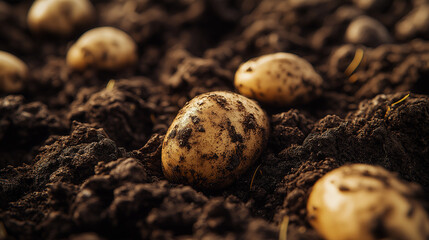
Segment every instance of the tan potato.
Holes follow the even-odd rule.
[[[168,180],[179,183],[190,184],[200,188],[213,189],[223,188],[230,184],[249,168],[260,155],[267,141],[269,130],[269,121],[264,111],[254,101],[235,93],[221,91],[217,91],[200,95],[188,102],[180,111],[167,131],[162,147],[162,164],[164,175]]]
[[[0,92],[13,93],[18,92],[22,90],[24,86],[24,82],[27,77],[28,73],[28,69],[26,64],[18,58],[11,54],[6,52],[0,51]]]
[[[418,186],[403,182],[394,174],[389,172],[383,168],[364,164],[354,164],[335,169],[316,182],[310,195],[307,206],[309,220],[312,226],[326,239],[345,240],[364,239],[368,240],[383,239],[407,239],[422,240],[429,239],[429,219],[423,207],[415,198]]]
[[[319,74],[317,74],[311,64],[304,59],[290,53],[276,53],[266,55],[256,58],[250,60],[240,66],[235,75],[235,79],[234,84],[238,91],[245,96],[256,99],[263,103],[280,106],[290,106],[294,104],[304,104],[321,94],[321,86],[323,81]]]
[[[369,47],[376,47],[382,44],[391,43],[393,40],[385,26],[381,23],[375,19],[367,16],[360,16],[353,20],[349,25],[345,33],[345,40],[350,43],[357,44],[362,44]]]
[[[111,27],[99,27],[91,30],[82,35],[74,45],[69,50],[67,54],[67,64],[77,70],[84,70],[85,68],[92,67],[105,70],[117,70],[134,64],[137,60],[137,46],[133,39],[126,33],[118,29]]]
[[[429,32],[429,2],[415,7],[413,10],[396,23],[395,29],[395,33],[398,38],[402,40],[414,38],[420,34],[426,34],[426,37]]]
[[[380,10],[388,8],[389,2],[389,0],[353,0],[353,3],[359,8],[366,11],[380,11]]]
[[[40,33],[48,33],[63,36],[68,36],[74,33],[75,31],[91,25],[95,19],[95,11],[90,1],[86,0],[36,0],[33,4],[29,11],[27,19],[29,27],[33,32]]]

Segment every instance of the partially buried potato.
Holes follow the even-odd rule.
[[[108,70],[112,71],[134,65],[137,60],[137,47],[135,41],[126,33],[118,29],[111,27],[101,27],[90,30],[82,35],[74,45],[72,45],[67,54],[67,64],[77,70],[83,70],[89,67],[93,67],[97,69]]]
[[[249,168],[260,155],[267,141],[269,130],[269,122],[265,113],[256,102],[238,94],[220,91],[216,91],[200,95],[188,102],[180,111],[167,131],[162,147],[162,166],[165,177],[169,180],[178,183],[190,184],[200,188],[213,189],[223,188],[230,184]]]
[[[47,33],[66,37],[74,33],[75,31],[90,25],[95,19],[95,11],[90,1],[86,0],[36,0],[33,4],[29,11],[27,19],[29,27],[33,32],[40,33]]]
[[[15,56],[9,53],[0,50],[0,92],[11,93],[15,93],[21,91],[24,87],[24,82],[27,77],[28,73],[28,69],[26,64],[21,60]]]
[[[294,54],[288,53],[276,53],[266,55],[249,60],[240,66],[235,75],[234,84],[238,91],[245,96],[256,99],[263,103],[278,106],[290,106],[296,104],[305,104],[321,94],[321,86],[323,81],[319,74],[314,69],[311,64],[304,59]]]
[[[368,240],[383,239],[391,239],[404,240],[408,239],[419,240],[429,239],[429,220],[426,212],[416,197],[419,187],[402,181],[394,174],[380,167],[362,164],[355,164],[338,168],[328,173],[315,184],[308,200],[307,207],[309,220],[312,226],[326,239],[345,240],[354,240],[364,239]]]
[[[393,41],[391,36],[389,32],[385,26],[377,20],[373,18],[366,16],[360,16],[353,20],[349,25],[346,30],[344,38],[349,43],[356,44],[362,44],[369,47],[376,47],[380,45],[390,43]]]

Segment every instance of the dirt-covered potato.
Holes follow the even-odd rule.
[[[171,181],[179,183],[190,184],[200,188],[213,189],[218,189],[229,185],[250,167],[262,152],[267,140],[269,131],[269,122],[265,113],[256,102],[238,94],[230,92],[217,91],[200,95],[191,100],[181,109],[168,130],[162,146],[162,166],[165,177]]]
[[[289,53],[276,53],[266,55],[252,59],[246,62],[239,67],[235,75],[234,84],[238,91],[245,96],[256,99],[260,102],[277,106],[290,106],[294,104],[303,104],[308,102],[318,96],[321,92],[322,79],[309,62],[299,56]]]
[[[28,69],[26,64],[21,60],[15,56],[9,53],[0,50],[0,92],[13,93],[18,92],[22,90],[24,86],[24,82],[26,78],[28,73]]]
[[[101,27],[90,30],[82,35],[74,45],[69,50],[67,54],[67,64],[77,70],[82,70],[89,67],[106,70],[117,70],[134,64],[137,60],[137,47],[135,41],[126,33],[118,29],[111,27]]]
[[[307,207],[309,220],[313,227],[326,239],[344,240],[363,239],[369,240],[376,239],[409,239],[422,240],[429,239],[429,219],[423,207],[416,198],[416,194],[419,190],[418,186],[401,181],[396,175],[380,167],[362,164],[355,164],[341,167],[328,173],[315,184],[308,200]]]
[[[68,36],[72,34],[77,30],[85,27],[91,25],[95,18],[95,11],[90,1],[86,0],[36,0],[33,4],[29,11],[27,19],[29,28],[34,32],[39,33],[46,33],[63,36]]]

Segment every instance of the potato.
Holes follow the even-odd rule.
[[[419,35],[424,35],[429,36],[429,2],[415,7],[413,10],[396,23],[395,29],[395,33],[398,39],[404,40],[414,38]]]
[[[30,30],[37,33],[47,33],[66,37],[78,30],[91,25],[95,19],[95,11],[90,1],[86,0],[36,0],[33,4],[29,11],[27,19]]]
[[[22,90],[24,86],[24,82],[27,77],[28,73],[28,69],[26,64],[18,58],[11,54],[6,52],[0,51],[0,92],[13,93],[18,92]]]
[[[252,59],[241,65],[236,72],[235,77],[234,84],[238,91],[245,96],[256,99],[260,102],[277,106],[290,106],[296,104],[304,104],[321,94],[321,86],[323,81],[319,74],[315,72],[314,68],[304,59],[290,53],[276,53],[266,55]]]
[[[360,16],[351,22],[348,27],[345,34],[345,38],[347,42],[355,44],[362,44],[369,47],[376,47],[382,44],[391,43],[393,40],[385,26],[375,19],[367,16]]]
[[[366,11],[380,11],[380,10],[388,8],[389,2],[388,0],[353,0],[353,3],[359,8]]]
[[[193,185],[200,188],[211,189],[219,189],[229,185],[250,167],[262,152],[267,140],[269,131],[269,121],[264,111],[259,107],[257,103],[245,97],[235,93],[220,91],[216,91],[200,95],[191,100],[181,109],[166,133],[162,147],[162,165],[164,174],[167,179],[173,182]]]
[[[101,27],[90,30],[81,36],[75,44],[71,46],[67,54],[67,64],[74,69],[79,70],[83,70],[89,67],[93,67],[97,69],[110,70],[118,70],[134,64],[137,60],[137,46],[133,39],[126,33],[118,29],[111,27]]]
[[[398,179],[396,175],[380,167],[362,164],[354,164],[335,169],[316,182],[311,193],[307,204],[308,216],[311,225],[326,239],[344,240],[363,239],[369,240],[376,239],[410,239],[419,240],[429,239],[429,219],[424,209],[415,197],[419,189],[417,185],[406,183]]]

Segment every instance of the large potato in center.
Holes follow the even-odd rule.
[[[200,95],[191,100],[181,109],[168,130],[162,146],[162,166],[166,178],[173,182],[188,184],[207,189],[219,189],[230,184],[250,167],[259,156],[265,146],[269,130],[269,122],[265,113],[257,103],[243,96],[234,93],[218,91]]]

